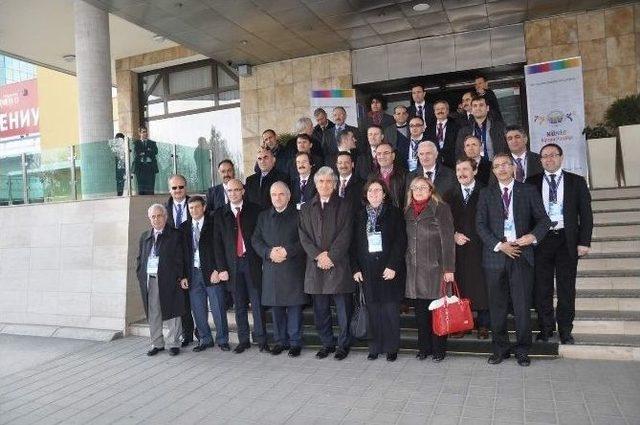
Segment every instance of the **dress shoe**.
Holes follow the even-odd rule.
[[[230,347],[228,343],[222,343],[224,344],[219,344],[219,348],[223,351],[230,351]]]
[[[193,349],[194,352],[199,352],[204,351],[208,348],[210,348],[214,347],[214,342],[209,342],[211,343],[200,344],[195,346]]]
[[[301,351],[301,347],[300,346],[296,346],[289,349],[288,354],[289,357],[296,357],[300,356]]]
[[[284,351],[289,349],[289,347],[278,344],[271,349],[271,354],[274,355],[278,355],[282,353]]]
[[[499,364],[504,360],[509,358],[510,357],[510,353],[506,352],[508,353],[500,354],[492,354],[488,359],[488,363],[494,365]]]
[[[341,348],[337,350],[333,358],[339,361],[344,360],[348,355],[348,350],[345,350]]]
[[[251,346],[252,345],[248,342],[243,342],[245,343],[239,343],[235,348],[233,351],[237,354],[243,353],[245,350],[250,348]]]
[[[517,361],[518,365],[523,366],[521,367],[526,367],[530,366],[531,362],[529,356],[525,354],[523,354],[517,356]]]
[[[549,340],[553,335],[553,331],[548,331],[542,330],[537,334],[536,339],[536,341],[548,342]]]
[[[560,337],[560,342],[563,344],[571,345],[575,344],[575,342],[574,338],[571,333],[567,333],[565,334],[561,334]]]
[[[169,355],[171,356],[175,356],[179,354],[180,352],[180,348],[176,347],[173,347],[169,349]]]
[[[377,354],[369,353],[367,357],[367,359],[372,361],[378,359],[379,355]]]
[[[261,352],[265,352],[269,353],[271,350],[268,344],[266,343],[264,343],[259,345],[259,351]]]
[[[480,327],[477,332],[477,339],[484,340],[488,339],[489,337],[489,332],[488,328],[482,327]]]
[[[316,353],[316,357],[319,359],[323,359],[327,357],[330,353],[334,353],[335,351],[335,347],[323,347]]]
[[[188,345],[194,341],[191,340],[183,340],[181,344],[181,348],[182,346],[183,348],[188,346]]]
[[[164,351],[164,347],[159,348],[157,347],[153,347],[152,349],[147,352],[148,357],[149,356],[153,356],[157,354],[158,352],[163,351]]]
[[[396,352],[392,352],[394,353],[387,353],[386,358],[387,361],[392,362],[396,361],[397,359],[398,353]]]
[[[438,354],[433,354],[432,361],[436,363],[442,362],[445,358],[445,354],[443,353],[436,353]]]
[[[426,352],[419,351],[416,355],[416,358],[421,361],[425,360],[430,354]]]

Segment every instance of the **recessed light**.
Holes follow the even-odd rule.
[[[412,8],[414,11],[419,12],[425,11],[429,9],[430,7],[431,6],[427,3],[416,3]]]
[[[75,55],[71,54],[65,54],[67,55],[63,55],[62,58],[65,62],[70,63],[75,61],[76,57]]]

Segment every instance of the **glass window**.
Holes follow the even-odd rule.
[[[218,84],[219,88],[235,87],[238,85],[237,78],[228,74],[226,70],[223,67],[219,66],[217,68],[218,80]]]
[[[209,66],[202,67],[173,72],[169,74],[169,93],[174,94],[181,93],[209,88],[211,87],[212,83],[211,67]]]
[[[239,90],[230,90],[232,91],[221,92],[219,95],[219,104],[222,105],[230,104],[238,102],[240,97]]]
[[[200,96],[184,99],[171,100],[167,102],[168,106],[168,113],[174,113],[206,108],[214,107],[215,105],[214,94]]]

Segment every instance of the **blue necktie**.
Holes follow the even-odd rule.
[[[177,210],[175,223],[175,227],[178,228],[182,222],[182,206],[181,204],[177,204]]]

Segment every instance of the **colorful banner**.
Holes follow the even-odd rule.
[[[555,143],[562,147],[564,154],[563,169],[585,176],[588,172],[586,150],[586,141],[582,132],[585,125],[583,84],[581,57],[576,57],[525,66],[525,75],[530,138],[530,147],[532,151],[539,152],[542,146],[549,143]]]
[[[37,83],[37,79],[33,79],[16,83],[0,86],[0,139],[11,138],[22,136],[33,135],[39,133],[39,113]]]
[[[358,126],[358,119],[356,103],[355,89],[324,89],[322,90],[312,90],[310,95],[311,115],[312,116],[314,110],[319,107],[323,108],[327,113],[329,119],[332,120],[332,111],[335,106],[343,106],[347,114],[346,124],[356,127]]]

